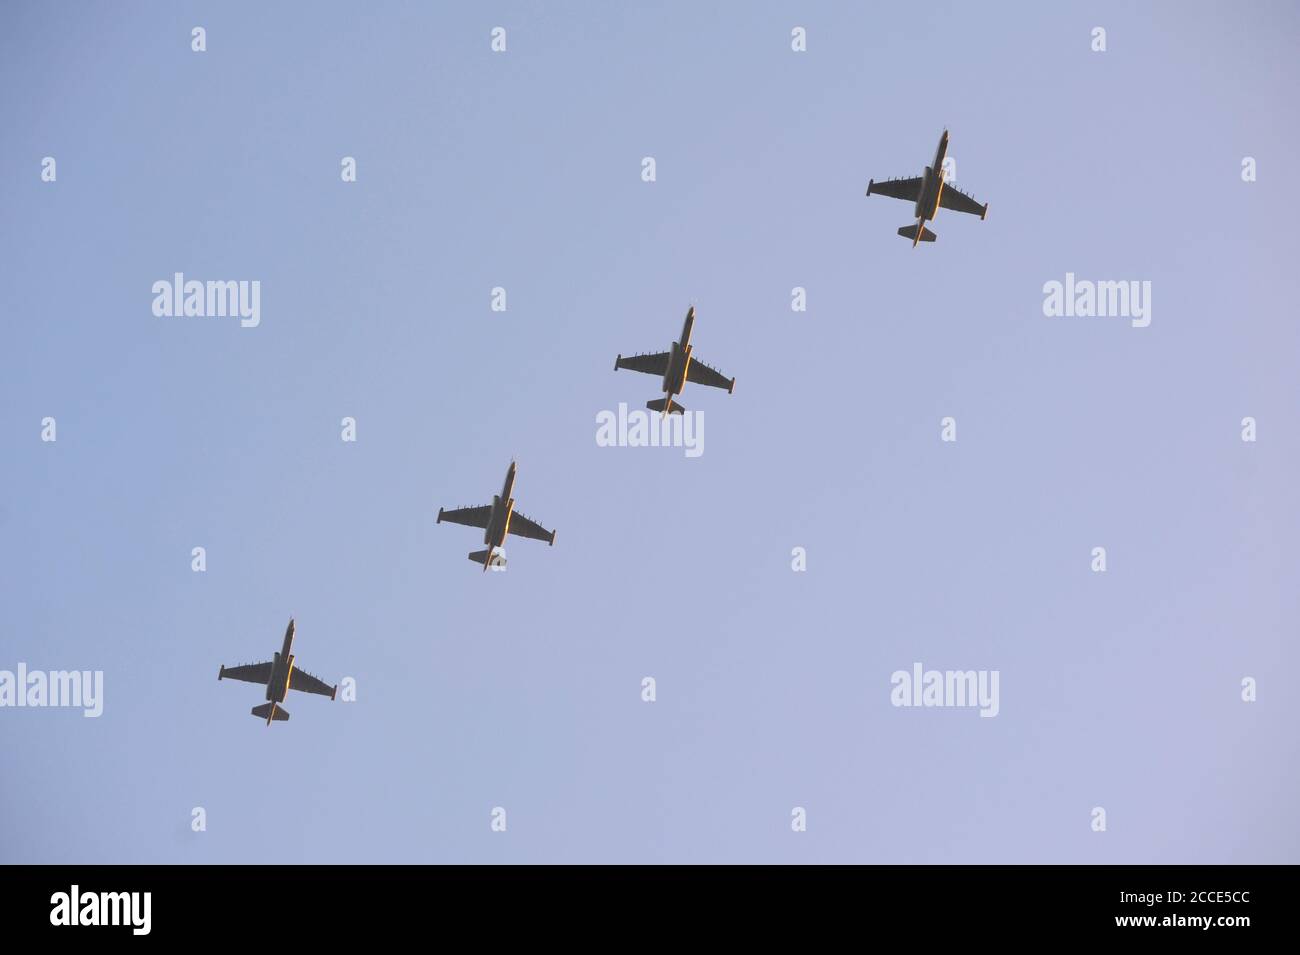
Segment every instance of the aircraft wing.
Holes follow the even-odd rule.
[[[229,668],[221,667],[219,679],[229,678],[242,681],[265,685],[269,682],[272,670],[272,662],[265,662],[256,664],[243,665]]]
[[[289,689],[326,696],[333,699],[337,688],[329,685],[302,670],[294,668],[290,674]]]
[[[911,178],[893,179],[877,183],[872,180],[869,184],[867,195],[878,194],[915,203],[919,195],[922,180],[920,176]]]
[[[984,219],[987,209],[987,204],[980,204],[970,197],[956,189],[945,185],[940,197],[940,206],[950,210],[977,215]]]
[[[615,369],[623,368],[662,377],[666,373],[670,355],[667,351],[663,353],[639,355],[625,358],[620,355],[616,361]]]
[[[707,386],[721,388],[731,391],[734,386],[734,379],[729,379],[716,370],[693,359],[688,367],[687,376],[688,381]]]
[[[438,518],[439,522],[444,520],[463,525],[479,528],[486,528],[491,515],[492,508],[490,504],[476,507],[465,507],[448,510],[440,509]]]
[[[508,532],[514,535],[526,538],[545,541],[553,545],[554,539],[554,532],[546,530],[537,523],[517,512],[513,512],[511,517]]]

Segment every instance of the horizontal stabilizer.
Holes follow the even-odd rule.
[[[665,412],[665,407],[668,414],[681,414],[685,409],[683,406],[667,398],[662,398],[647,402],[647,408],[654,411]]]
[[[898,228],[898,234],[903,237],[914,241],[914,245],[917,240],[917,232],[918,226],[914,224],[909,226]],[[932,242],[936,240],[937,235],[922,225],[919,241]]]
[[[483,550],[470,553],[468,556],[470,560],[485,566],[486,569],[487,565],[489,550]],[[491,559],[491,566],[496,567],[504,567],[506,564],[506,559],[498,552],[493,552]]]
[[[288,721],[290,717],[288,712],[275,704],[269,702],[255,707],[251,711],[252,715],[265,720],[271,714],[271,719],[278,721]],[[272,715],[272,707],[274,707],[274,714]]]

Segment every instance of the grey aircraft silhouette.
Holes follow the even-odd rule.
[[[987,215],[988,203],[981,205],[970,197],[944,182],[943,165],[950,134],[944,129],[932,166],[927,166],[920,177],[892,179],[878,184],[870,179],[866,195],[878,194],[915,203],[914,215],[918,218],[916,224],[899,228],[898,234],[913,241],[914,249],[919,241],[933,242],[938,236],[925,227],[925,221],[933,220],[940,207],[980,216],[982,221]]]
[[[623,368],[662,377],[662,388],[666,397],[647,402],[647,408],[660,411],[665,415],[672,413],[681,414],[686,408],[672,400],[674,395],[681,393],[687,381],[703,385],[725,389],[730,393],[734,392],[735,378],[728,379],[722,373],[693,359],[693,347],[690,342],[696,310],[691,305],[686,316],[680,340],[673,342],[669,351],[625,358],[620,354],[616,357],[615,370]]]
[[[488,549],[469,553],[469,559],[482,564],[485,572],[491,566],[504,567],[506,562],[503,556],[494,554],[495,550],[502,548],[507,534],[548,542],[553,547],[556,531],[546,531],[542,526],[514,510],[515,501],[511,496],[517,473],[517,464],[513,460],[508,469],[501,495],[494,496],[492,504],[474,507],[464,507],[451,510],[439,509],[437,523],[445,521],[485,529],[484,541]]]
[[[337,685],[331,686],[304,671],[295,668],[295,658],[291,651],[295,630],[295,623],[291,617],[286,631],[281,652],[276,652],[272,661],[226,668],[222,666],[219,672],[219,680],[227,678],[264,685],[267,703],[251,708],[252,715],[265,719],[269,728],[272,721],[287,721],[291,715],[279,705],[285,698],[289,689],[326,696],[332,700],[336,698]]]

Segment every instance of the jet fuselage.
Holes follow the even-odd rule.
[[[950,134],[945,130],[940,139],[933,163],[924,170],[914,213],[919,221],[933,220],[939,207],[944,184],[943,167]]]
[[[491,548],[503,547],[508,532],[514,504],[512,493],[516,477],[517,465],[513,461],[508,469],[501,494],[493,498],[492,511],[485,529],[484,543]]]
[[[683,391],[690,365],[692,348],[690,343],[695,315],[693,305],[688,310],[679,342],[673,342],[666,371],[663,380],[663,389],[669,398]]]
[[[271,675],[267,685],[265,699],[277,703],[285,701],[293,667],[294,657],[291,651],[295,628],[292,618],[287,628],[281,652],[276,652],[273,659]]]

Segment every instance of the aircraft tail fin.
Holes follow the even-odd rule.
[[[919,241],[930,242],[935,242],[937,235],[922,225],[914,225],[902,227],[898,229],[898,234],[903,237],[912,240],[914,247]]]
[[[281,707],[274,703],[270,702],[252,708],[251,714],[259,718],[266,720],[268,725],[273,721],[288,721],[290,717],[289,713]]]
[[[647,406],[650,410],[662,412],[666,414],[680,414],[686,410],[683,406],[675,402],[668,398],[663,398],[647,401]]]
[[[495,553],[488,550],[483,550],[470,553],[467,558],[484,566],[485,572],[490,566],[495,568],[506,566],[506,558],[499,553]]]

